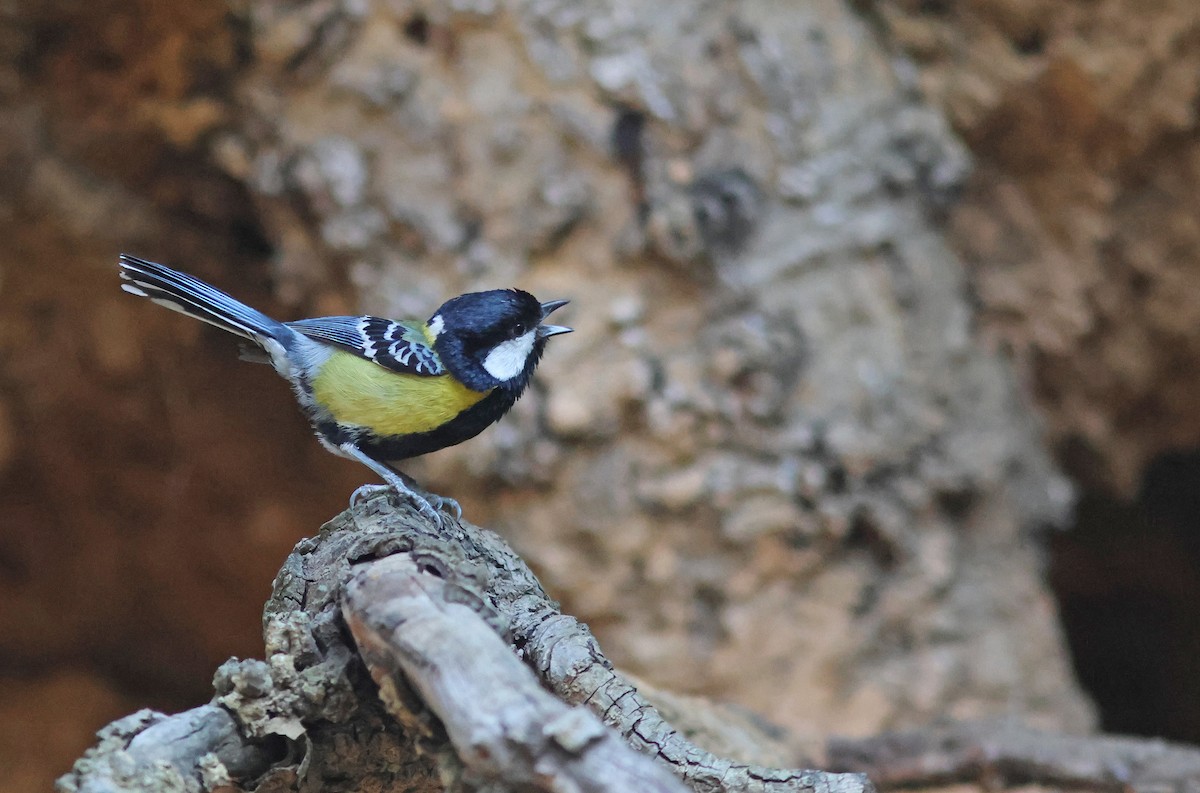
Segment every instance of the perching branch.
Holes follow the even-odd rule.
[[[469,524],[433,526],[406,506],[394,507],[382,496],[365,501],[327,524],[318,536],[299,543],[278,575],[263,617],[266,660],[229,661],[216,672],[214,703],[174,717],[143,713],[117,722],[58,785],[64,791],[195,791],[251,789],[261,792],[319,789],[493,790],[808,791],[871,793],[871,784],[861,775],[773,769],[732,762],[695,746],[669,724],[605,658],[587,627],[560,612],[523,562],[497,535]]]

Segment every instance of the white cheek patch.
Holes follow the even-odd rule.
[[[434,316],[428,324],[428,328],[429,334],[432,338],[436,339],[444,329],[444,318],[439,314]]]
[[[500,381],[507,381],[517,376],[524,370],[526,362],[534,347],[536,331],[531,331],[521,336],[501,343],[488,353],[483,362],[483,367],[491,376]]]

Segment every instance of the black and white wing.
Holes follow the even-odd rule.
[[[446,370],[436,353],[428,344],[420,324],[415,322],[401,322],[373,316],[333,316],[307,319],[286,323],[292,329],[308,337],[332,344],[396,372],[426,376],[443,375]]]

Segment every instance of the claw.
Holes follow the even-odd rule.
[[[420,513],[431,521],[437,528],[442,528],[444,524],[441,513],[436,510],[429,502],[417,494],[412,493],[412,500]]]
[[[456,520],[461,520],[462,516],[462,508],[458,501],[452,498],[445,497],[426,491],[421,493],[428,503],[436,510],[440,512],[444,511],[454,516]]]

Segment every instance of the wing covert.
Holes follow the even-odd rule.
[[[437,376],[445,373],[445,369],[435,351],[428,345],[420,328],[416,323],[401,322],[373,316],[338,316],[307,319],[286,323],[291,328],[313,339],[330,343],[396,372],[426,376]]]

